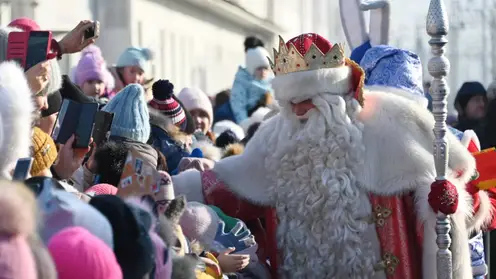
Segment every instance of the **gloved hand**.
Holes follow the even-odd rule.
[[[235,251],[241,251],[246,249],[256,244],[254,236],[252,235],[250,231],[242,221],[238,220],[237,224],[234,227],[231,231],[225,232],[225,223],[222,221],[219,222],[219,224],[215,240],[221,244],[225,247],[231,247],[235,248]]]
[[[435,213],[441,212],[447,215],[455,213],[457,209],[458,203],[458,193],[456,187],[450,182],[446,180],[437,180],[431,184],[431,191],[428,196],[428,201],[431,207]]]

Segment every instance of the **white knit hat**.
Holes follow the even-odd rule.
[[[200,89],[196,88],[184,88],[176,95],[183,105],[186,110],[191,111],[197,109],[205,111],[208,115],[211,123],[213,122],[213,109],[212,104],[207,94]]]
[[[257,68],[263,67],[270,68],[270,64],[268,59],[269,55],[269,54],[265,48],[261,47],[258,47],[250,49],[246,52],[245,60],[245,63],[247,71],[253,76]]]
[[[203,204],[196,202],[188,202],[185,210],[180,220],[180,225],[185,236],[191,241],[196,240],[207,250],[214,242],[220,221],[219,217],[213,209]]]

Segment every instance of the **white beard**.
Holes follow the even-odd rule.
[[[273,174],[274,181],[269,190],[275,203],[279,222],[277,231],[278,247],[281,254],[279,271],[282,278],[370,278],[373,273],[373,266],[377,260],[368,242],[364,240],[364,233],[369,225],[368,221],[371,211],[367,193],[358,184],[355,173],[360,170],[363,163],[362,156],[364,148],[362,141],[362,124],[357,122],[356,117],[361,109],[354,99],[346,100],[338,95],[322,94],[313,98],[313,102],[316,106],[306,123],[301,123],[291,111],[291,107],[284,107],[280,116],[285,116],[284,125],[279,135],[268,139],[268,146],[274,146],[273,155],[264,160],[268,173]]]

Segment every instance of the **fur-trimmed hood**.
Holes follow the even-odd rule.
[[[156,126],[164,131],[174,140],[180,144],[184,144],[186,140],[186,134],[182,133],[177,126],[174,125],[169,118],[165,116],[158,110],[151,107],[148,107],[149,111],[150,121],[150,125]]]

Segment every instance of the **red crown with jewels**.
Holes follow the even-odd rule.
[[[272,69],[276,76],[305,71],[325,69],[329,69],[346,66],[352,68],[352,75],[351,79],[352,87],[355,93],[354,97],[363,105],[363,89],[365,76],[363,71],[360,66],[345,56],[343,44],[338,44],[332,45],[328,40],[317,34],[313,33],[306,33],[298,36],[286,42],[279,35],[279,50],[274,49],[274,62],[269,59]]]

